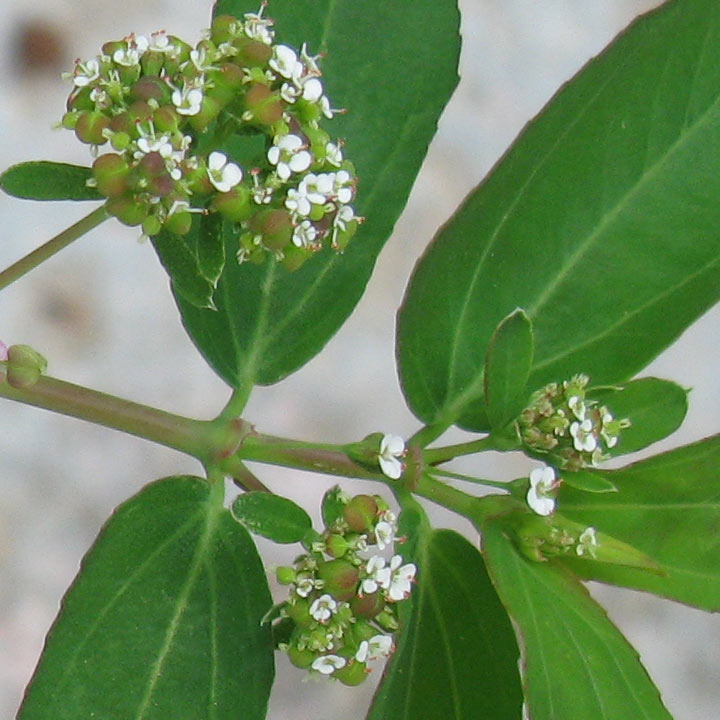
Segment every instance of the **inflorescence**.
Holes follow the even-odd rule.
[[[631,425],[628,419],[616,420],[606,406],[600,406],[596,401],[586,397],[586,389],[589,379],[586,375],[576,375],[568,381],[550,384],[534,394],[529,405],[521,414],[517,421],[518,432],[523,443],[531,451],[547,455],[552,463],[562,469],[573,471],[589,466],[593,467],[608,458],[607,451],[616,446],[621,430]]]
[[[273,21],[263,16],[261,12],[245,14],[242,20],[225,14],[214,18],[211,29],[195,47],[161,30],[148,38],[137,34],[103,45],[101,53],[93,59],[76,62],[73,72],[66,75],[73,85],[62,122],[97,155],[100,147],[112,149],[96,158],[90,183],[106,198],[107,211],[129,226],[142,226],[143,235],[154,236],[163,229],[181,235],[191,230],[193,214],[218,213],[239,225],[238,261],[262,262],[269,252],[293,270],[315,251],[327,246],[343,251],[360,222],[352,207],[357,182],[353,165],[344,158],[342,144],[320,127],[320,121],[332,119],[335,113],[325,93],[317,60],[303,45],[300,51],[274,42]],[[260,152],[234,149],[233,140],[260,139]]]
[[[349,685],[361,684],[369,672],[368,662],[389,656],[394,650],[393,634],[399,627],[396,604],[410,595],[417,567],[396,554],[388,560],[381,553],[398,540],[396,518],[380,496],[358,495],[350,499],[336,487],[325,498],[323,513],[327,527],[314,541],[306,543],[308,552],[297,557],[292,567],[280,567],[277,571],[278,580],[290,587],[289,599],[282,605],[281,614],[292,622],[292,629],[288,642],[282,645],[295,665],[323,675],[334,677]]]

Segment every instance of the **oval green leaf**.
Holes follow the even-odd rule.
[[[621,430],[617,446],[609,450],[609,454],[613,456],[635,452],[663,439],[673,433],[682,423],[688,410],[687,391],[671,381],[649,377],[622,384],[613,388],[591,391],[588,396],[609,408],[616,419],[628,418],[631,422],[630,427]]]
[[[424,422],[490,429],[483,399],[483,357],[495,326],[515,307],[523,307],[534,325],[535,351],[529,386],[534,389],[584,371],[595,384],[615,384],[631,378],[720,297],[720,162],[714,149],[720,144],[720,18],[714,0],[685,0],[668,3],[637,21],[565,86],[519,137],[504,158],[439,233],[416,268],[399,315],[397,349],[402,387],[412,409]]]
[[[250,531],[279,543],[291,543],[300,542],[312,527],[312,520],[305,510],[287,498],[265,492],[253,491],[241,495],[232,503],[232,513],[236,520],[241,523]]]
[[[527,399],[527,382],[532,364],[533,350],[533,338],[531,322],[524,311],[518,308],[502,320],[491,337],[485,360],[484,392],[488,418],[492,431],[500,431],[524,409]]]
[[[172,477],[152,483],[115,511],[83,562],[80,573],[66,595],[19,714],[19,720],[77,720],[81,718],[133,718],[140,720],[237,719],[241,707],[243,720],[263,720],[274,672],[271,630],[259,622],[271,604],[264,569],[249,534],[222,506],[222,498],[198,477]]]
[[[595,493],[618,492],[616,487],[603,471],[589,470],[579,470],[574,472],[566,471],[562,471],[561,475],[563,483],[569,486],[585,492]]]
[[[582,717],[600,720],[672,720],[660,699],[659,693],[649,678],[636,653],[579,581],[554,563],[531,562],[519,554],[498,523],[490,522],[483,526],[483,552],[487,566],[502,601],[514,622],[519,641],[524,650],[521,669],[530,716],[535,720],[577,720]]]
[[[522,694],[517,667],[519,652],[508,617],[497,596],[478,550],[465,539],[453,531],[424,528],[420,537],[409,537],[414,546],[412,557],[418,568],[418,581],[410,600],[404,602],[412,607],[402,615],[403,625],[397,650],[387,667],[367,720],[385,720],[389,718],[422,718],[426,720],[516,720],[521,716]],[[398,549],[406,556],[406,545]]]
[[[668,452],[615,471],[603,471],[603,475],[617,487],[618,493],[594,495],[563,486],[558,497],[558,509],[565,516],[577,522],[589,525],[637,548],[655,560],[665,577],[660,577],[630,568],[614,567],[593,562],[567,561],[575,572],[581,577],[646,591],[710,611],[720,611],[720,463],[720,435]]]
[[[293,0],[274,0],[266,12],[274,18],[278,41],[300,48],[305,41],[311,53],[323,52],[323,80],[333,106],[349,110],[327,126],[332,135],[345,139],[345,155],[354,162],[360,182],[355,210],[367,219],[343,255],[329,250],[317,254],[293,274],[268,259],[263,266],[235,263],[237,239],[225,232],[225,252],[227,260],[214,297],[217,312],[198,309],[179,292],[175,293],[185,328],[207,361],[225,381],[233,387],[275,383],[316,355],[349,315],[364,290],[378,254],[404,206],[442,110],[456,84],[459,49],[459,16],[455,2],[432,0],[365,0],[361,3],[326,0],[303,4]],[[215,5],[215,14],[257,12],[257,2],[222,0]]]
[[[92,176],[91,168],[47,161],[31,161],[12,166],[0,175],[0,188],[8,194],[19,198],[45,201],[54,200],[69,200],[80,201],[105,199],[93,188],[88,187],[86,183]]]

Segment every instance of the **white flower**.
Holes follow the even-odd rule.
[[[322,83],[317,77],[311,77],[302,83],[302,98],[308,102],[315,103],[319,101],[323,94],[323,88]]]
[[[78,62],[76,65],[73,75],[73,83],[75,87],[86,87],[97,79],[99,78],[100,65],[98,59],[91,59],[84,63]]]
[[[320,55],[310,56],[307,50],[307,44],[303,42],[300,52],[300,58],[304,65],[308,76],[319,76],[322,74],[316,61],[321,57]]]
[[[173,104],[176,107],[178,114],[190,116],[196,115],[200,112],[203,99],[203,93],[200,88],[189,86],[184,86],[182,90],[178,89],[174,90],[171,97]]]
[[[309,215],[312,209],[311,204],[307,197],[304,187],[302,185],[297,189],[290,188],[287,192],[285,203],[285,207],[295,216],[305,217]]]
[[[388,589],[388,600],[393,601],[399,601],[408,597],[412,588],[412,582],[417,571],[416,566],[412,563],[401,565],[403,558],[399,555],[394,555],[390,562],[391,579]]]
[[[342,152],[340,146],[334,143],[328,142],[325,149],[326,151],[326,161],[332,165],[339,167],[343,160]]]
[[[143,156],[152,152],[157,152],[165,159],[172,157],[174,150],[169,140],[168,136],[163,135],[158,138],[150,136],[144,136],[138,139],[137,144],[137,151],[133,153],[134,159],[141,159]]]
[[[353,196],[352,177],[348,171],[341,170],[336,173],[333,173],[333,188],[335,197],[339,202],[344,204],[350,202]]]
[[[302,172],[310,166],[313,160],[312,154],[306,149],[302,139],[298,135],[289,134],[284,136],[279,136],[274,139],[274,144],[268,151],[268,160],[275,166],[278,177],[282,180],[287,180],[293,172]]]
[[[136,48],[128,46],[126,49],[119,48],[113,53],[112,58],[115,63],[127,67],[133,67],[139,64],[140,60],[140,52]]]
[[[383,550],[394,542],[396,527],[392,523],[382,520],[375,525],[375,538],[377,543],[378,549]]]
[[[298,596],[305,598],[313,591],[315,584],[313,577],[308,574],[298,574],[295,581],[295,591]]]
[[[298,190],[306,196],[309,202],[319,205],[323,205],[329,200],[333,193],[333,182],[334,178],[332,173],[323,173],[318,175],[309,173],[303,177]]]
[[[162,53],[171,51],[173,49],[173,45],[170,39],[167,35],[166,32],[161,30],[161,31],[152,32],[149,44],[149,50]]]
[[[332,616],[337,609],[337,603],[332,596],[328,594],[325,594],[314,600],[310,607],[309,612],[313,619],[321,623],[327,622]]]
[[[340,669],[345,666],[347,661],[343,658],[337,655],[329,654],[316,658],[311,664],[312,669],[324,675],[331,675],[336,669]]]
[[[547,466],[534,469],[530,474],[530,486],[526,498],[528,504],[533,511],[542,516],[547,516],[553,513],[555,506],[555,499],[548,495],[555,490],[559,484],[555,477],[555,472],[552,467]]]
[[[300,78],[304,69],[303,63],[299,61],[295,52],[292,48],[284,45],[276,45],[274,48],[273,57],[268,61],[268,65],[286,79],[296,80]]]
[[[403,470],[403,464],[400,459],[405,453],[405,445],[404,441],[401,437],[389,434],[385,434],[381,440],[380,449],[378,456],[378,462],[383,473],[388,477],[395,480],[401,477]]]
[[[298,247],[307,247],[312,245],[317,235],[317,230],[310,220],[304,220],[294,229],[292,239],[293,244]]]
[[[393,650],[393,640],[391,636],[379,634],[372,637],[368,640],[363,640],[360,644],[353,659],[362,663],[389,656]]]
[[[374,555],[368,562],[366,568],[367,577],[361,582],[361,592],[364,594],[371,594],[377,591],[379,587],[386,589],[390,586],[392,569],[386,566],[385,558],[379,555]]]
[[[577,420],[581,422],[585,420],[585,416],[586,408],[585,404],[581,398],[576,395],[572,395],[568,400],[568,405],[577,419]]]
[[[283,83],[280,89],[280,95],[282,99],[291,104],[295,102],[297,98],[301,96],[301,90],[295,85],[291,83]]]
[[[236,164],[229,162],[227,157],[222,153],[215,151],[210,154],[208,160],[208,176],[210,181],[219,192],[227,192],[241,181],[243,176],[242,171]]]
[[[202,72],[215,69],[211,62],[209,62],[205,48],[202,48],[191,50],[190,55],[190,60],[198,71]]]
[[[599,543],[598,543],[596,531],[594,527],[587,527],[581,534],[578,539],[578,543],[576,547],[576,552],[578,556],[589,555],[594,558],[596,555],[596,549]]]
[[[263,3],[258,13],[248,13],[244,14],[245,23],[244,30],[247,37],[261,42],[268,45],[272,44],[274,38],[274,34],[271,28],[273,24],[273,20],[261,16],[266,3]]]
[[[593,422],[589,418],[579,422],[575,422],[571,423],[569,430],[573,440],[573,444],[576,450],[580,452],[584,451],[592,453],[597,447],[597,440],[593,432]]]

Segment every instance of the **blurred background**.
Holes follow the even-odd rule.
[[[256,390],[245,415],[264,432],[319,441],[347,442],[378,430],[408,436],[419,426],[403,403],[394,368],[394,317],[416,257],[463,197],[485,175],[515,137],[558,88],[635,16],[659,3],[648,0],[462,0],[464,41],[460,85],[446,112],[406,210],[380,259],[363,301],[326,351],[278,387]],[[155,478],[178,473],[198,473],[201,467],[182,455],[118,433],[0,399],[0,718],[13,718],[63,594],[76,573],[80,561],[113,508]],[[230,392],[205,364],[181,328],[165,276],[149,244],[138,244],[136,231],[109,221],[0,296],[0,338],[7,343],[29,343],[47,356],[54,376],[186,415],[210,419],[222,407]],[[210,3],[193,0],[122,0],[36,0],[32,3],[8,3],[0,14],[0,168],[32,158],[89,164],[89,154],[69,132],[51,129],[61,116],[69,86],[58,78],[77,57],[92,58],[105,40],[162,29],[195,42],[209,21]],[[637,593],[593,585],[592,590],[638,650],[677,720],[713,720],[720,706],[720,623],[717,617]],[[720,387],[715,364],[720,330],[720,313],[712,310],[647,370],[693,388],[689,419],[665,447],[691,442],[718,430]],[[363,717],[379,673],[361,688],[348,690],[338,683],[308,681],[281,656],[268,718],[311,717],[317,720]],[[36,203],[0,198],[0,264],[4,267],[81,217],[90,206]],[[265,483],[317,511],[319,499],[331,482],[310,474],[256,467]],[[467,463],[464,469],[506,480],[528,472],[530,465],[522,458],[493,456]],[[268,564],[290,562],[294,549],[260,546]],[[437,523],[450,524],[454,519],[433,510]],[[345,486],[361,493],[361,482]]]

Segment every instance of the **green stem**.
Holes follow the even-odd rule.
[[[476,440],[444,447],[427,449],[423,451],[423,459],[429,465],[434,465],[449,461],[456,457],[491,450],[497,450],[501,449],[497,444],[492,436],[487,436]]]
[[[218,432],[211,422],[189,419],[50,377],[42,375],[35,384],[26,388],[14,388],[5,381],[0,383],[0,396],[16,401],[81,419],[134,435],[194,456],[204,462],[212,461],[213,450],[218,451]]]
[[[440,476],[450,478],[482,485],[501,489],[508,490],[507,483],[478,478],[445,470],[438,468],[434,468],[429,472],[433,476]]]
[[[102,206],[83,218],[1,272],[0,273],[0,291],[39,265],[100,224],[109,217],[104,206]]]

